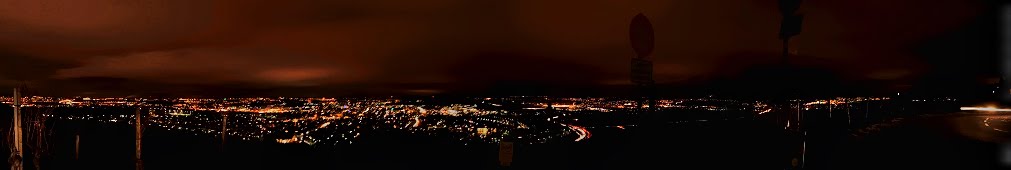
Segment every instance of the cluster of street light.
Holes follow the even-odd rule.
[[[352,144],[371,134],[393,131],[442,138],[469,143],[495,143],[505,141],[532,143],[577,142],[590,139],[592,126],[580,125],[575,116],[588,113],[607,114],[616,111],[634,113],[643,108],[651,108],[644,100],[605,98],[553,98],[534,96],[518,96],[520,97],[478,98],[469,104],[434,104],[403,102],[397,99],[389,98],[227,98],[202,99],[184,98],[168,99],[146,98],[60,98],[32,97],[25,107],[71,107],[84,109],[110,107],[125,110],[132,108],[142,108],[145,125],[151,127],[202,135],[224,136],[233,139],[271,141],[281,143],[300,143],[314,145]],[[739,112],[759,115],[773,111],[772,107],[762,101],[746,101],[706,98],[691,99],[657,99],[655,110],[681,110],[693,112]],[[85,114],[54,114],[58,119],[73,120],[92,120],[104,123],[132,123],[134,116],[130,113],[108,113],[89,112]],[[886,98],[861,97],[857,98],[838,98],[819,100],[796,100],[798,104],[808,107],[819,105],[836,105],[867,101],[889,100]],[[618,125],[602,125],[602,127],[634,127],[633,123]],[[4,103],[11,98],[0,98]]]
[[[353,144],[364,135],[394,130],[402,132],[457,140],[465,144],[478,142],[493,143],[507,140],[532,143],[572,140],[580,137],[570,128],[544,121],[535,126],[505,114],[509,111],[480,109],[472,105],[453,104],[449,105],[422,105],[400,104],[390,99],[355,99],[333,100],[290,99],[280,100],[259,98],[255,99],[218,100],[214,99],[180,99],[179,102],[159,105],[147,104],[142,106],[144,123],[148,127],[190,133],[197,135],[223,135],[231,139],[273,141],[279,143],[300,143],[313,145],[328,144]],[[93,120],[103,123],[116,123],[131,124],[134,116],[126,112],[118,114],[56,114],[58,118],[68,120]],[[283,112],[270,112],[254,111],[234,108],[272,108],[286,111]],[[76,107],[88,108],[95,107],[90,104]],[[244,105],[230,101],[239,101],[250,102]],[[250,103],[268,103],[256,105]],[[289,103],[300,103],[295,106]]]

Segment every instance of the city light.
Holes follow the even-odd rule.
[[[142,107],[148,111],[145,121],[147,125],[168,130],[188,132],[195,135],[226,136],[244,140],[264,140],[287,144],[332,145],[356,143],[362,135],[385,131],[398,131],[415,134],[451,137],[463,143],[495,143],[507,140],[530,143],[567,142],[582,142],[591,139],[593,126],[587,126],[580,116],[595,114],[634,114],[642,112],[640,100],[616,98],[552,98],[550,104],[541,96],[515,96],[496,98],[473,98],[477,104],[425,104],[415,100],[408,102],[390,98],[293,98],[289,97],[267,98],[263,97],[245,98],[88,98],[80,97],[70,98],[32,97],[25,107],[69,107],[89,109]],[[764,101],[750,101],[708,98],[656,99],[656,106],[648,109],[694,113],[713,113],[712,120],[724,120],[735,117],[727,117],[726,112],[740,113],[736,119],[773,112],[774,108]],[[827,105],[834,106],[871,101],[890,100],[884,97],[858,97],[798,101],[806,110],[817,109]],[[71,120],[91,120],[106,123],[132,123],[132,115],[71,114],[55,116],[60,119]],[[222,114],[228,114],[227,133],[222,133]],[[624,128],[636,126],[633,124],[595,126]],[[996,108],[967,108],[962,108],[985,111],[1004,111]],[[676,121],[671,123],[706,122],[710,119]],[[13,99],[0,97],[0,102],[7,102]],[[550,105],[552,109],[545,109]]]

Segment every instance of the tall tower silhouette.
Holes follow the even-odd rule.
[[[798,35],[801,31],[801,27],[803,18],[803,14],[798,14],[797,11],[800,8],[801,0],[779,0],[779,8],[782,19],[780,29],[779,36],[782,41],[783,45],[782,58],[782,62],[784,66],[788,64],[789,50],[789,41],[791,37]]]
[[[801,0],[778,0],[779,10],[782,17],[779,34],[779,37],[782,41],[782,52],[781,65],[776,74],[782,90],[780,95],[774,98],[775,103],[781,105],[790,106],[792,102],[789,101],[795,97],[798,87],[796,84],[799,78],[789,63],[789,41],[792,37],[800,34],[803,16],[797,12],[801,4]],[[781,120],[785,120],[795,125],[791,126],[796,129],[802,129],[802,123],[804,119],[798,104],[796,112],[792,115],[784,113],[777,118],[777,122]],[[791,122],[788,121],[792,118],[796,118]]]
[[[789,108],[792,104],[791,100],[795,92],[799,87],[795,84],[797,75],[788,62],[790,54],[789,49],[789,41],[792,37],[800,34],[803,16],[796,11],[800,8],[801,0],[778,0],[779,11],[782,18],[779,34],[779,37],[782,41],[782,49],[781,68],[777,74],[782,78],[780,83],[785,87],[779,96],[774,99],[776,104]],[[788,169],[804,169],[806,165],[806,130],[803,125],[805,125],[804,121],[805,117],[801,109],[802,105],[798,101],[796,104],[796,111],[793,115],[783,112],[778,116],[777,121],[787,119],[786,126],[793,129],[794,135],[798,136],[800,141],[798,144],[797,152],[794,153],[794,157],[789,162],[790,165]],[[831,115],[831,103],[830,108],[829,114]],[[790,126],[791,122],[795,125]],[[789,121],[793,118],[793,122]]]
[[[633,18],[630,24],[629,33],[630,42],[636,54],[634,58],[631,59],[631,82],[635,85],[640,97],[639,107],[644,106],[644,103],[648,103],[650,110],[656,108],[655,103],[653,72],[653,64],[649,57],[653,51],[654,47],[654,34],[652,25],[646,16],[641,13]],[[647,100],[644,102],[641,100]]]

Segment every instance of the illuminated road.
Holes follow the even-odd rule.
[[[958,132],[973,139],[987,142],[998,143],[1008,142],[1011,137],[1011,133],[1007,130],[1011,129],[1011,114],[1001,114],[986,113],[982,114],[977,114],[963,117],[957,121],[963,128]],[[975,127],[973,128],[967,128],[969,127]]]
[[[572,125],[564,124],[562,124],[562,125],[567,127],[576,132],[579,136],[575,141],[578,142],[587,139],[588,139],[593,136],[592,135],[589,130],[585,129],[584,127]]]
[[[897,169],[993,169],[1000,167],[998,156],[1003,143],[1011,141],[1011,134],[1006,130],[1011,128],[1011,114],[990,112],[967,111],[966,112],[943,115],[910,116],[898,122],[893,122],[886,126],[881,126],[880,130],[869,134],[865,137],[855,139],[844,149],[839,149],[835,157],[824,167],[835,167],[842,169],[892,168]]]
[[[992,119],[988,117],[984,119],[983,124],[983,125],[992,129],[992,130],[1007,133],[1009,132],[1002,127],[1007,127],[1008,119],[1006,118],[994,118],[992,122],[991,120]],[[991,124],[996,124],[992,126],[991,125]]]
[[[422,121],[421,122],[420,116],[415,116],[414,119],[415,122],[413,123],[412,127],[415,127],[416,128],[420,126]]]

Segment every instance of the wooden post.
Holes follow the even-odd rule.
[[[221,141],[222,142],[221,145],[222,150],[224,150],[224,147],[226,143],[227,135],[227,129],[228,113],[223,113],[222,116],[223,116],[222,120]]]
[[[15,87],[14,91],[13,106],[13,143],[11,143],[15,146],[12,147],[10,159],[11,165],[11,170],[23,170],[23,145],[22,138],[21,115],[20,108],[22,103],[19,89]]]
[[[143,170],[143,164],[141,155],[142,151],[142,138],[143,124],[141,110],[142,110],[141,106],[138,105],[137,109],[135,113],[135,169],[138,170]]]

